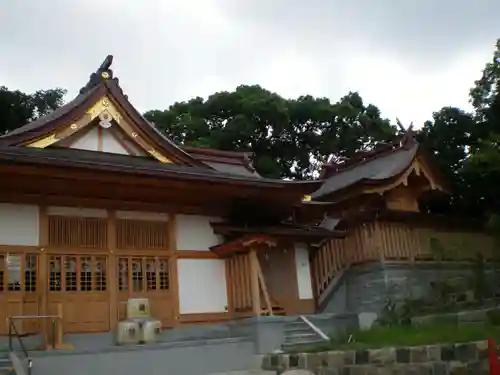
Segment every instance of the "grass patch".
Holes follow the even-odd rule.
[[[500,339],[500,326],[496,326],[489,324],[479,323],[481,324],[445,325],[439,325],[433,324],[418,326],[402,326],[386,327],[380,326],[374,327],[368,330],[363,330],[352,333],[353,342],[348,343],[348,335],[341,335],[327,343],[317,345],[301,351],[308,352],[312,352],[336,350],[368,349],[372,348],[391,347],[414,346],[451,343],[458,343],[480,341],[485,340],[491,337],[498,342]]]

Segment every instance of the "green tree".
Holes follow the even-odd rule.
[[[381,119],[379,109],[372,105],[365,106],[358,93],[350,93],[334,105],[327,98],[315,98],[309,95],[293,99],[286,99],[259,86],[238,86],[234,92],[221,92],[213,94],[206,100],[198,98],[186,102],[176,103],[164,111],[156,110],[147,112],[145,116],[170,137],[179,143],[197,146],[202,146],[234,151],[251,151],[254,155],[253,162],[257,170],[264,176],[303,179],[313,178],[321,166],[330,156],[340,161],[350,157],[356,152],[372,148],[379,142],[388,140],[395,132],[387,120]]]
[[[12,91],[5,87],[0,85],[0,120],[0,134],[4,134],[25,124],[49,113],[62,105],[66,91],[59,88],[47,90],[40,90],[28,95],[18,90]]]

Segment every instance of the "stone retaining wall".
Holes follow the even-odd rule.
[[[263,357],[262,369],[275,371],[279,374],[295,369],[307,370],[317,375],[396,375],[400,374],[425,375],[489,375],[487,356],[487,341],[470,343],[437,345],[397,348],[386,348],[365,350],[337,351],[314,353],[284,354],[270,354]]]
[[[338,281],[336,287],[320,306],[319,312],[328,313],[348,313],[371,312],[379,313],[382,309],[385,297],[391,297],[394,301],[399,301],[406,297],[420,298],[428,294],[430,290],[430,283],[445,280],[453,285],[460,286],[459,290],[466,290],[470,278],[474,276],[474,263],[466,262],[452,262],[439,264],[435,262],[407,263],[398,262],[394,263],[389,262],[385,263],[375,262],[354,266],[346,271]],[[496,285],[491,264],[485,264],[485,285]],[[462,296],[457,302],[466,297]]]
[[[437,324],[435,323],[444,324],[463,324],[484,322],[488,321],[488,313],[491,311],[500,313],[500,309],[496,307],[492,308],[477,310],[468,310],[452,313],[446,313],[429,315],[419,316],[413,317],[411,320],[412,324],[416,325],[431,324]]]

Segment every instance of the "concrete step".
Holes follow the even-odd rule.
[[[4,370],[3,369],[12,367],[12,363],[10,359],[8,358],[0,358],[0,370]]]
[[[305,325],[298,325],[288,326],[286,325],[284,329],[285,334],[291,334],[303,332],[311,332],[312,330],[310,327],[304,324]]]
[[[304,340],[292,343],[286,343],[282,345],[282,349],[286,351],[294,350],[295,351],[299,351],[302,349],[306,349],[319,344],[324,343],[324,340],[319,339],[313,339],[309,340]]]
[[[8,358],[0,358],[0,375],[15,375],[15,371],[12,364],[11,360]]]
[[[292,342],[296,342],[306,340],[317,340],[322,339],[314,332],[310,333],[307,333],[291,335],[286,335],[285,338],[285,343]]]

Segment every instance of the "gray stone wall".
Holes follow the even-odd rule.
[[[307,370],[317,375],[324,375],[343,374],[347,375],[368,374],[388,375],[401,374],[427,375],[431,374],[442,375],[455,375],[464,374],[485,375],[489,374],[487,355],[487,342],[480,342],[450,345],[439,345],[363,350],[333,351],[317,353],[283,354],[273,354],[263,357],[262,369],[275,371],[279,374],[284,373],[292,369],[300,369]]]
[[[331,313],[346,313],[379,312],[383,306],[383,302],[386,297],[390,297],[396,300],[400,300],[406,297],[417,298],[425,296],[430,290],[430,283],[445,280],[455,285],[462,285],[465,289],[474,274],[474,265],[470,263],[443,263],[427,262],[410,264],[406,263],[381,263],[377,262],[352,267],[345,272],[342,278],[338,279],[336,285],[320,307],[320,312]],[[485,273],[488,285],[494,284],[492,268],[487,266]]]

